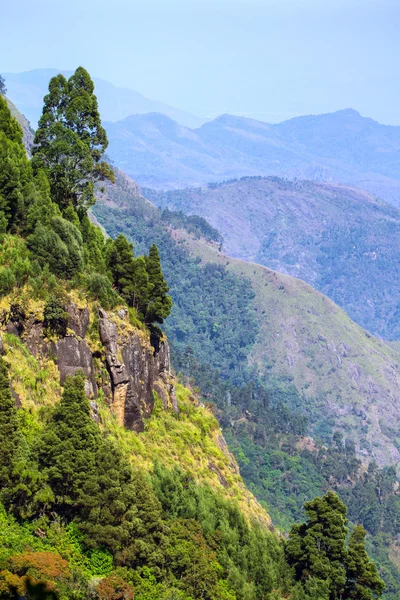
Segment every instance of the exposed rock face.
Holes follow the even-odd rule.
[[[154,405],[153,390],[159,395],[165,408],[171,407],[177,411],[177,405],[170,373],[170,361],[168,343],[161,340],[159,352],[155,354],[150,344],[140,336],[138,330],[126,336],[119,332],[116,323],[111,321],[106,311],[100,310],[99,317],[99,323],[100,339],[106,350],[106,362],[111,380],[113,409],[120,424],[129,429],[140,431],[144,428],[143,418],[151,415]]]
[[[89,325],[90,317],[88,307],[80,308],[74,303],[70,303],[66,308],[69,315],[68,326],[69,329],[73,330],[76,335],[84,339]]]
[[[37,312],[28,314],[22,313],[18,306],[14,306],[9,315],[4,315],[3,324],[8,332],[21,337],[32,355],[36,358],[54,359],[60,372],[60,382],[64,382],[67,376],[82,370],[86,377],[85,386],[87,396],[91,399],[91,413],[94,420],[99,421],[99,408],[95,401],[100,387],[108,400],[120,424],[131,430],[140,431],[144,430],[144,418],[151,416],[154,406],[154,391],[159,396],[165,409],[179,410],[174,390],[174,381],[170,371],[170,355],[167,340],[160,340],[156,352],[150,343],[149,336],[144,332],[133,328],[129,323],[128,311],[122,309],[115,313],[108,313],[100,308],[99,315],[99,333],[104,352],[97,346],[94,352],[85,338],[90,324],[90,313],[87,307],[80,308],[75,303],[71,303],[65,308],[69,315],[66,335],[55,339],[48,339],[41,314]],[[106,370],[99,367],[94,358],[104,358]],[[0,339],[0,353],[4,350]]]
[[[52,344],[53,353],[57,358],[57,363],[60,373],[60,380],[63,383],[68,375],[73,375],[78,371],[83,371],[86,377],[85,383],[85,387],[87,395],[96,397],[98,392],[97,387],[92,353],[86,342],[71,336],[67,336],[58,340]]]
[[[50,346],[44,338],[44,333],[43,322],[38,320],[33,317],[30,317],[26,324],[24,337],[26,345],[31,353],[36,358],[40,356],[47,356],[49,353]]]

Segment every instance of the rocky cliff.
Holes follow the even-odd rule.
[[[128,311],[122,308],[111,313],[97,307],[70,301],[65,307],[68,317],[66,332],[59,337],[51,334],[45,329],[42,304],[30,302],[5,304],[0,314],[1,326],[9,345],[16,337],[39,364],[53,362],[58,369],[60,382],[63,383],[66,377],[82,370],[86,378],[86,392],[91,401],[93,416],[97,414],[97,399],[100,395],[105,398],[115,415],[119,424],[130,430],[139,431],[144,430],[144,418],[148,418],[153,412],[155,393],[160,398],[165,409],[178,410],[170,364],[170,355],[167,340],[162,338],[156,350],[150,343],[150,336],[145,329],[133,326],[130,322]],[[13,393],[18,396],[16,385]]]

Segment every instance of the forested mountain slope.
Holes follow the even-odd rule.
[[[400,457],[398,446],[400,382],[400,357],[397,351],[377,339],[356,324],[333,302],[302,281],[255,264],[233,259],[218,251],[218,240],[209,243],[218,232],[195,230],[188,235],[186,223],[173,220],[173,213],[159,211],[130,188],[127,180],[122,179],[115,189],[108,188],[106,195],[96,206],[95,213],[100,222],[112,236],[122,231],[134,241],[140,250],[146,248],[150,234],[159,246],[164,269],[170,281],[174,306],[166,329],[176,349],[182,352],[189,346],[202,363],[210,362],[227,378],[240,382],[247,380],[242,371],[247,369],[265,382],[276,380],[285,386],[293,386],[298,392],[292,398],[294,408],[305,410],[310,417],[315,433],[328,437],[336,428],[346,431],[357,445],[359,456],[374,458],[382,464],[395,464]],[[194,298],[201,299],[203,310],[199,313],[194,304]]]
[[[110,142],[109,153],[115,164],[143,186],[161,189],[172,189],[197,186],[244,176],[274,176],[321,181],[332,181],[360,187],[396,205],[400,205],[400,127],[382,125],[351,110],[343,110],[332,114],[300,117],[278,124],[269,124],[241,117],[224,115],[196,129],[184,128],[163,114],[133,115],[119,122],[106,124]]]
[[[79,118],[79,133],[59,120],[54,129],[46,109],[58,102],[53,95],[43,110],[46,116],[36,134],[32,160],[28,160],[20,128],[0,95],[0,224],[0,598],[34,600],[108,600],[117,598],[145,600],[190,600],[201,597],[208,600],[280,600],[296,589],[302,594],[302,584],[297,584],[284,554],[283,540],[272,530],[270,517],[244,485],[213,413],[174,378],[171,368],[168,343],[159,326],[170,312],[171,302],[155,244],[144,256],[133,256],[132,247],[123,236],[108,241],[90,221],[86,210],[94,203],[93,186],[100,177],[113,181],[115,177],[96,149],[107,144],[89,74],[80,67],[68,81],[60,76],[52,81],[52,92],[59,86],[64,89],[62,112],[77,95],[90,117],[90,127]],[[54,134],[57,178],[50,159],[43,166],[48,146],[39,143],[48,133],[47,126]],[[63,160],[77,150],[86,156],[82,164]],[[92,145],[87,141],[91,134],[97,142]],[[59,173],[65,177],[59,188]]]
[[[400,314],[398,302],[400,291],[399,249],[400,245],[400,212],[392,206],[361,190],[341,185],[303,181],[291,181],[275,178],[254,177],[206,187],[160,192],[144,190],[145,195],[158,206],[204,217],[219,230],[223,238],[225,251],[230,256],[258,263],[306,281],[328,296],[348,312],[352,319],[373,333],[388,339],[397,339],[400,335]]]

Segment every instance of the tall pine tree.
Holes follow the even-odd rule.
[[[8,368],[3,358],[0,355],[0,492],[9,492],[14,485],[16,480],[16,469],[21,449],[21,445],[22,439],[18,429],[18,424],[17,411],[14,400],[11,393],[10,383],[8,373]]]
[[[43,112],[35,135],[32,164],[35,171],[43,169],[49,178],[53,200],[62,208],[66,208],[70,203],[75,207],[85,210],[95,202],[94,193],[94,182],[107,179],[114,182],[114,174],[110,167],[102,158],[108,144],[107,136],[99,115],[97,99],[94,93],[94,84],[86,70],[80,66],[68,80],[60,74],[52,78],[49,85],[49,93],[45,96]]]
[[[365,543],[366,532],[363,526],[356,526],[350,536],[348,552],[346,563],[347,573],[347,579],[344,597],[347,600],[372,600],[381,596],[385,588],[385,584],[380,577],[376,566],[369,557],[366,550]]]
[[[84,507],[91,504],[97,490],[95,478],[96,472],[96,455],[100,442],[100,431],[90,416],[89,402],[85,394],[83,375],[79,374],[72,377],[67,378],[61,400],[55,408],[51,419],[47,425],[39,442],[38,454],[39,458],[39,467],[54,495],[54,502],[52,508],[68,522],[81,513]]]
[[[309,579],[323,582],[329,589],[329,600],[342,600],[346,582],[346,572],[345,563],[347,554],[346,547],[347,523],[346,515],[347,511],[345,505],[334,492],[328,492],[325,496],[316,498],[312,501],[305,504],[305,509],[307,516],[307,522],[301,525],[296,525],[292,527],[285,550],[287,561],[294,568],[295,578],[306,586]]]
[[[146,264],[149,281],[151,287],[149,303],[146,310],[145,317],[146,322],[150,324],[156,322],[161,324],[169,316],[172,306],[172,299],[168,294],[169,288],[162,272],[159,253],[157,247],[154,243],[150,248],[149,255],[146,259]]]

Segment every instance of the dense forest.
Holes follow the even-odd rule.
[[[1,598],[125,600],[281,600],[371,600],[382,595],[385,586],[366,550],[364,527],[349,527],[346,506],[333,490],[305,504],[304,523],[292,526],[286,540],[266,526],[267,514],[256,520],[240,506],[239,475],[230,473],[231,484],[221,471],[233,460],[223,452],[217,421],[181,386],[177,386],[178,411],[168,413],[155,394],[153,412],[148,416],[143,436],[117,425],[105,397],[99,394],[98,404],[89,400],[84,372],[66,376],[56,402],[49,401],[47,391],[60,385],[53,356],[43,366],[23,342],[27,313],[35,303],[36,326],[40,322],[50,343],[69,336],[68,299],[75,294],[86,299],[97,316],[104,309],[128,313],[129,325],[152,343],[154,356],[164,335],[160,327],[171,312],[172,302],[161,266],[157,230],[145,254],[135,257],[130,241],[117,230],[107,241],[87,215],[95,200],[95,188],[115,179],[111,166],[103,159],[108,140],[100,120],[93,83],[87,71],[79,67],[68,80],[60,75],[51,80],[35,139],[31,161],[27,158],[20,128],[0,96],[0,288],[4,326],[0,362],[0,519],[2,536],[0,546],[0,594]],[[253,374],[245,367],[245,350],[254,335],[250,293],[244,284],[217,267],[202,269],[203,297],[193,298],[193,310],[188,319],[178,313],[170,327],[181,328],[181,348],[177,343],[176,356],[191,369],[190,339],[194,328],[203,336],[193,350],[203,361],[194,367],[199,384],[221,410],[224,405],[241,408],[240,401]],[[305,418],[279,403],[269,408],[278,432],[304,434]],[[201,219],[189,220],[181,215],[164,214],[160,219],[178,221],[218,242],[214,232]],[[203,463],[217,472],[219,488],[198,480],[195,465]],[[191,287],[190,272],[200,266],[176,251],[176,261],[189,277],[179,285]],[[104,359],[95,334],[96,316],[88,326],[97,361]],[[25,406],[12,384],[22,378],[30,392]],[[262,396],[268,410],[268,391],[257,384],[257,405]],[[228,338],[233,318],[238,320],[237,339]],[[347,469],[354,473],[356,466],[349,447]],[[387,484],[380,497],[388,499],[393,491]],[[222,381],[216,369],[226,374]],[[185,454],[189,447],[192,463]]]

